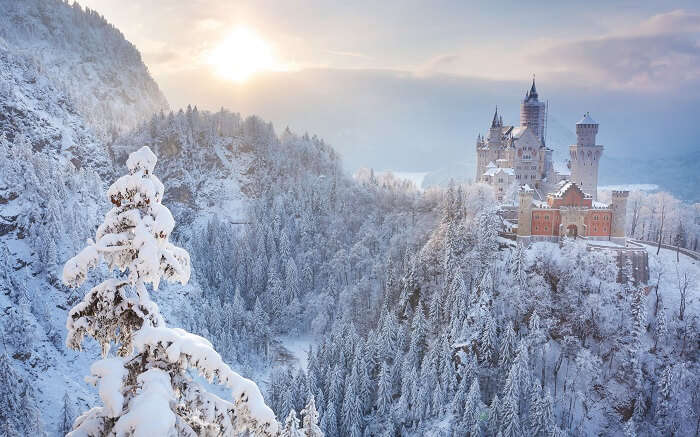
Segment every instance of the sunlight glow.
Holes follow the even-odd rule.
[[[217,74],[225,78],[238,82],[244,82],[256,73],[267,71],[285,71],[284,66],[275,59],[270,45],[266,42],[255,32],[246,28],[238,28],[230,34],[216,47],[209,53],[207,60]]]

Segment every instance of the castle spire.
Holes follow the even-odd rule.
[[[491,127],[493,128],[498,127],[499,119],[497,105],[496,107]]]
[[[533,76],[531,88],[528,94],[528,98],[532,98],[536,100],[537,100],[538,96],[536,88],[535,80],[535,76],[533,73]]]

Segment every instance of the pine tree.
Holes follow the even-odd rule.
[[[323,434],[321,430],[318,425],[319,415],[316,409],[315,401],[314,396],[311,396],[306,406],[301,413],[303,417],[303,426],[301,434],[305,437],[323,437]]]
[[[479,419],[481,404],[481,394],[479,384],[478,377],[474,377],[467,398],[463,416],[462,419],[462,424],[466,430],[473,430],[474,428],[479,426]]]
[[[542,393],[542,389],[538,384],[534,384],[533,402],[531,403],[530,422],[530,432],[533,437],[549,437],[552,429],[555,425],[553,411],[553,403],[550,393]]]
[[[303,435],[299,428],[299,421],[296,414],[296,412],[293,408],[289,413],[285,421],[285,424],[279,437],[302,437]]]
[[[516,335],[513,329],[511,322],[507,322],[500,345],[499,353],[500,359],[499,365],[503,368],[508,368],[512,363],[516,353],[517,343]]]
[[[377,412],[381,417],[385,417],[389,412],[390,407],[392,403],[393,389],[389,367],[385,361],[381,367],[379,378],[376,404]]]
[[[323,416],[321,423],[321,427],[325,435],[332,436],[339,435],[338,430],[337,423],[337,419],[335,407],[333,403],[329,403]]]
[[[491,314],[489,309],[484,308],[482,312],[485,319],[482,332],[480,338],[479,349],[479,358],[482,363],[489,364],[495,362],[496,354],[497,334],[495,321]]]
[[[180,329],[168,328],[146,287],[149,282],[156,291],[161,279],[186,283],[190,275],[189,253],[167,242],[175,221],[168,209],[161,204],[164,192],[163,184],[152,174],[157,159],[147,146],[130,155],[127,161],[128,173],[110,186],[107,195],[113,206],[97,230],[96,239],[64,265],[63,282],[72,287],[82,285],[89,271],[103,259],[111,269],[116,268],[126,273],[116,278],[108,279],[90,290],[81,302],[69,311],[67,346],[80,351],[84,335],[92,336],[102,348],[103,358],[91,366],[91,376],[85,380],[100,387],[99,393],[105,407],[91,409],[76,419],[70,437],[100,434],[147,433],[151,435],[195,434],[194,430],[203,428],[224,433],[246,431],[256,435],[267,436],[277,433],[278,424],[271,410],[265,405],[258,387],[229,368],[207,340]],[[207,392],[187,373],[190,367],[209,380],[215,378],[233,391],[233,405]],[[116,355],[109,354],[111,344],[117,345]]]
[[[0,356],[0,392],[0,431],[9,436],[24,436],[43,435],[42,423],[35,402],[34,391],[27,381],[18,374],[12,366],[9,357],[3,352]]]
[[[488,418],[488,425],[487,427],[489,435],[495,435],[500,428],[501,420],[500,408],[501,410],[501,402],[497,394],[494,394],[494,397],[489,407]]]
[[[659,391],[658,404],[656,414],[657,419],[661,425],[665,423],[669,414],[670,414],[671,404],[674,397],[673,389],[674,383],[672,364],[667,364],[663,369],[659,383],[658,381],[659,386],[658,393]]]
[[[71,402],[68,396],[68,392],[66,391],[63,398],[63,406],[59,424],[59,434],[64,436],[71,431],[74,418],[73,408],[72,407]]]
[[[660,341],[663,346],[665,343],[666,337],[668,333],[668,330],[666,322],[666,316],[664,306],[662,301],[661,303],[656,317],[655,336],[655,345],[654,347],[655,349]]]
[[[518,413],[518,401],[517,397],[504,398],[505,400],[503,407],[503,413],[500,431],[504,437],[518,437],[522,435],[520,424],[520,419]]]
[[[524,290],[527,284],[526,259],[526,250],[524,244],[517,244],[515,251],[512,258],[512,262],[510,267],[510,271],[521,290]]]

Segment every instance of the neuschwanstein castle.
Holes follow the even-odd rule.
[[[517,191],[517,239],[524,242],[537,241],[556,241],[563,236],[582,237],[591,240],[607,240],[625,246],[625,227],[627,191],[613,191],[611,204],[597,202],[598,167],[603,151],[603,146],[595,144],[599,126],[587,112],[576,125],[577,143],[570,146],[569,173],[555,170],[552,160],[552,151],[546,144],[547,105],[539,100],[534,78],[531,87],[526,93],[520,107],[520,126],[504,125],[502,118],[496,109],[487,137],[478,136],[476,144],[477,163],[476,180],[492,186],[499,201],[514,201]]]

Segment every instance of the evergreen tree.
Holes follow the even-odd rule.
[[[499,353],[500,359],[499,365],[503,368],[509,368],[516,354],[517,342],[516,335],[513,329],[511,322],[507,322],[500,345]]]
[[[501,415],[500,411],[501,407],[501,403],[498,394],[494,394],[494,397],[489,407],[488,416],[488,425],[487,427],[489,435],[494,435],[499,432],[501,421]]]
[[[478,377],[474,377],[467,398],[463,416],[462,419],[462,424],[465,430],[473,430],[479,426],[479,420],[481,404],[481,394],[479,384]]]
[[[27,381],[18,374],[12,366],[9,357],[3,352],[0,356],[0,389],[0,431],[9,436],[36,436],[43,435],[42,423],[35,402],[34,391]]]
[[[661,302],[656,318],[655,335],[655,345],[654,347],[655,349],[660,341],[663,346],[665,343],[666,337],[668,333],[668,330],[666,322],[666,315],[664,307],[663,302]]]
[[[64,436],[70,432],[72,428],[74,418],[74,414],[71,402],[68,396],[67,390],[64,394],[62,411],[59,424],[59,434]]]
[[[379,378],[376,404],[377,412],[381,417],[386,417],[389,412],[392,403],[393,389],[390,370],[388,365],[384,362],[381,367]]]
[[[332,436],[339,435],[338,431],[337,422],[337,418],[335,410],[335,407],[333,403],[329,403],[321,421],[321,427],[326,436]]]
[[[306,406],[301,413],[303,416],[303,426],[301,434],[305,437],[323,437],[323,434],[321,430],[318,425],[319,415],[316,409],[315,401],[314,396],[311,396]]]
[[[291,409],[286,419],[285,424],[279,437],[303,437],[302,433],[299,429],[299,421],[296,414],[295,409]]]
[[[89,271],[101,261],[126,273],[116,278],[108,279],[90,290],[81,302],[69,312],[67,324],[69,347],[80,351],[85,334],[92,336],[102,348],[103,358],[92,365],[88,381],[98,386],[104,407],[91,409],[76,419],[71,436],[141,433],[168,435],[177,433],[193,435],[195,428],[221,432],[244,431],[265,437],[277,433],[278,424],[271,410],[265,405],[258,386],[229,369],[207,340],[180,329],[169,329],[145,286],[149,282],[156,291],[161,279],[186,283],[190,275],[190,258],[186,251],[171,244],[168,239],[175,223],[169,210],[161,204],[164,192],[163,184],[152,174],[157,159],[147,146],[130,155],[127,161],[128,173],[110,186],[107,195],[114,206],[97,229],[95,241],[66,263],[63,273],[63,283],[75,287],[84,283]],[[209,380],[215,377],[233,391],[235,401],[233,405],[205,391],[187,372],[190,367]],[[110,355],[111,344],[117,344],[116,355]]]

